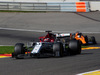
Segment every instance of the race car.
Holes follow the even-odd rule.
[[[94,36],[89,37],[91,38],[87,37],[87,35],[84,36],[81,32],[77,32],[75,33],[74,33],[71,35],[72,39],[75,39],[80,41],[83,45],[96,44],[96,41]]]
[[[24,58],[25,56],[36,57],[49,56],[58,57],[62,57],[68,55],[72,55],[81,54],[81,45],[79,41],[80,40],[71,39],[70,35],[71,37],[71,34],[69,33],[59,33],[55,34],[50,31],[46,31],[47,33],[47,35],[43,37],[39,37],[40,41],[38,42],[30,42],[27,46],[27,47],[23,45],[25,44],[21,43],[17,43],[15,46],[14,53],[12,53],[12,57],[17,59],[20,58]]]

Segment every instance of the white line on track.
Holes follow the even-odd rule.
[[[89,75],[93,72],[100,71],[100,70],[93,70],[95,71],[84,72],[85,73],[75,74],[77,75],[81,75],[85,74],[90,73]],[[99,75],[99,74],[98,73],[98,75]]]
[[[31,30],[25,29],[21,29],[9,28],[4,28],[0,27],[1,31],[3,29],[4,30],[8,30],[19,31],[26,31],[37,32],[44,32],[46,31],[40,30]]]
[[[32,30],[26,29],[22,29],[10,28],[6,28],[0,27],[0,30],[6,30],[19,31],[24,31],[37,32],[45,32],[45,30]],[[55,32],[63,32],[72,33],[76,31],[52,31]],[[100,32],[81,32],[84,33],[100,33]]]
[[[1,46],[14,46],[12,45],[0,45]]]

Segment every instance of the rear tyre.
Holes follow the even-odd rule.
[[[93,42],[93,44],[96,44],[96,41],[94,36],[91,37],[91,42]]]
[[[17,43],[15,46],[15,47],[14,51],[13,56],[15,56],[16,59],[21,59],[25,57],[21,56],[25,54],[25,50],[24,45],[23,43]]]
[[[54,43],[53,48],[54,56],[57,57],[63,57],[63,50],[64,52],[63,48],[63,44],[60,42],[56,43]]]
[[[67,47],[69,47],[69,51],[71,55],[80,54],[81,54],[81,45],[79,41],[77,40],[72,40],[69,42],[69,46]]]

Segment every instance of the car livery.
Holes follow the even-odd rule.
[[[71,37],[75,36],[71,34],[73,33],[56,33],[58,34],[53,33],[50,31],[46,31],[47,33],[47,35],[42,37],[39,37],[39,40],[41,41],[36,42],[32,42],[28,43],[27,47],[26,45],[25,47],[23,43],[17,43],[15,46],[14,52],[12,53],[12,57],[17,59],[20,58],[24,58],[26,56],[34,57],[49,56],[58,57],[62,57],[68,55],[72,55],[81,54],[81,45],[80,40]],[[26,53],[27,51],[27,55]]]

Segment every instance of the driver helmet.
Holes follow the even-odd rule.
[[[46,38],[45,37],[44,42],[49,42],[50,38]]]
[[[78,33],[78,37],[80,38],[82,34],[83,33]]]

